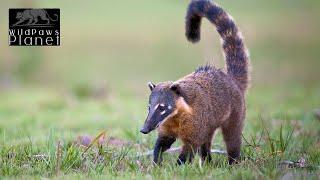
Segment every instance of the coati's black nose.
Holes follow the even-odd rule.
[[[147,134],[151,131],[146,130],[148,129],[143,128],[139,131],[144,134]]]

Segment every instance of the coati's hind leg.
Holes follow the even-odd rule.
[[[211,147],[213,136],[214,132],[215,134],[216,129],[213,129],[210,133],[207,140],[204,144],[201,145],[200,150],[200,154],[202,162],[203,164],[205,161],[210,162],[211,162],[212,159],[211,154]]]
[[[233,164],[233,163],[238,161],[240,157],[241,143],[242,124],[243,120],[241,116],[235,115],[234,116],[230,116],[230,119],[221,127],[224,140],[225,141],[228,155],[228,159],[229,165]]]
[[[182,148],[181,152],[177,160],[177,164],[179,165],[183,165],[184,164],[188,161],[190,163],[191,163],[194,157],[195,151],[197,151],[197,148],[193,146],[189,145],[183,145]]]
[[[207,160],[209,162],[211,162],[212,158],[211,157],[211,141],[204,143],[200,148],[200,153],[202,161],[203,162],[205,162]]]
[[[156,142],[154,149],[154,163],[159,164],[162,162],[162,153],[170,148],[172,144],[176,141],[176,138],[167,136],[159,136]]]

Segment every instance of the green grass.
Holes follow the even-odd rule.
[[[232,166],[227,165],[226,157],[222,155],[213,155],[213,164],[199,165],[199,156],[195,159],[194,163],[180,167],[174,165],[178,154],[172,154],[164,156],[165,160],[162,167],[153,167],[150,158],[142,157],[137,157],[137,154],[152,149],[156,136],[155,132],[149,136],[138,133],[139,126],[141,126],[146,112],[145,108],[146,102],[142,99],[116,97],[104,100],[96,100],[89,98],[78,98],[69,94],[49,93],[51,90],[40,90],[30,89],[24,92],[19,90],[2,93],[0,106],[1,122],[0,136],[1,142],[0,159],[0,172],[2,176],[57,177],[84,178],[88,176],[94,178],[112,177],[125,178],[146,178],[150,176],[157,179],[186,178],[217,178],[221,179],[230,178],[254,178],[278,178],[292,173],[297,177],[319,177],[320,163],[320,138],[319,121],[313,115],[313,107],[319,107],[319,88],[309,89],[292,87],[290,92],[286,92],[286,89],[279,89],[275,91],[271,89],[252,89],[248,97],[248,113],[243,137],[242,160],[240,164]],[[132,145],[121,147],[123,148],[105,145],[101,147],[94,146],[83,155],[85,149],[72,145],[79,135],[89,134],[94,136],[106,129],[107,135],[130,141]],[[307,161],[305,167],[282,167],[281,162],[285,160],[297,161],[301,158]],[[224,149],[224,145],[219,131],[215,138],[213,148]],[[61,142],[61,155],[57,156],[58,142]]]
[[[152,166],[151,158],[136,155],[152,149],[156,138],[156,132],[147,136],[139,133],[147,112],[148,89],[145,83],[151,80],[155,82],[176,79],[192,71],[198,66],[210,61],[220,67],[224,65],[217,33],[208,22],[204,21],[202,31],[202,40],[197,46],[187,42],[184,36],[184,23],[185,9],[188,1],[153,1],[145,0],[101,1],[97,2],[85,1],[79,3],[64,1],[0,1],[0,31],[6,33],[8,8],[28,6],[39,7],[61,7],[61,22],[62,38],[60,47],[6,47],[7,37],[5,33],[0,37],[0,42],[4,42],[0,49],[0,179],[8,178],[31,179],[49,178],[58,179],[103,179],[107,178],[134,179],[275,179],[283,178],[312,179],[320,179],[320,122],[313,114],[314,109],[320,109],[320,98],[319,51],[320,43],[319,2],[310,0],[302,1],[295,0],[287,1],[269,0],[219,1],[233,16],[242,30],[251,53],[252,75],[252,85],[247,96],[247,116],[243,134],[242,161],[239,165],[229,166],[224,155],[214,155],[212,164],[200,165],[198,156],[193,163],[180,167],[174,165],[178,154],[167,154],[161,167]],[[72,144],[78,137],[84,135],[95,136],[106,130],[106,136],[118,138],[130,143],[124,147],[104,146],[100,147],[94,146],[84,153],[85,149]],[[297,161],[303,158],[306,162],[304,167],[287,167],[280,163],[286,160]],[[225,149],[220,132],[217,132],[212,148]],[[173,146],[180,146],[180,141]]]

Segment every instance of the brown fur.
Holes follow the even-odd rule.
[[[241,143],[241,135],[244,117],[245,117],[245,108],[244,95],[233,80],[225,74],[219,70],[214,70],[215,74],[213,78],[207,79],[207,72],[199,73],[193,73],[190,75],[177,81],[189,102],[188,105],[181,96],[176,102],[176,110],[158,127],[159,136],[170,136],[181,139],[184,145],[183,151],[186,151],[190,157],[193,152],[198,151],[201,146],[205,146],[206,150],[200,150],[208,152],[210,150],[212,138],[214,133],[217,128],[221,127],[226,145],[231,158],[238,158],[239,156]],[[231,157],[233,152],[238,157]],[[170,88],[169,84],[162,88]],[[230,163],[234,160],[230,159]]]
[[[217,128],[221,128],[229,157],[229,163],[231,164],[240,157],[241,137],[246,108],[245,101],[245,92],[249,82],[248,68],[249,60],[246,47],[245,47],[239,32],[237,28],[228,14],[215,4],[205,0],[200,0],[191,3],[189,7],[187,18],[187,37],[191,40],[195,41],[200,37],[199,31],[201,17],[207,17],[212,23],[216,25],[219,33],[224,41],[223,48],[226,55],[227,67],[227,73],[210,66],[201,67],[196,71],[182,78],[175,82],[168,82],[160,83],[151,88],[153,93],[162,92],[168,92],[170,95],[170,90],[174,92],[174,100],[175,104],[174,111],[163,120],[158,129],[159,137],[155,149],[155,162],[157,162],[159,148],[162,149],[160,153],[169,148],[176,138],[180,138],[183,143],[183,148],[178,160],[179,164],[192,160],[194,153],[200,151],[203,160],[208,159],[210,162],[210,151],[212,138]],[[165,103],[163,99],[159,98],[159,103]]]

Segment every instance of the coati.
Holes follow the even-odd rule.
[[[197,0],[190,2],[187,12],[186,19],[186,36],[189,41],[196,42],[200,40],[200,29],[202,17],[206,17],[216,28],[222,39],[222,45],[225,56],[226,64],[226,72],[209,65],[200,67],[190,74],[174,82],[170,81],[156,84],[148,83],[151,93],[149,100],[149,111],[143,127],[140,131],[145,134],[157,128],[158,132],[158,137],[154,149],[154,162],[159,164],[162,160],[162,153],[168,149],[178,139],[182,140],[183,144],[182,149],[177,161],[179,165],[187,162],[191,162],[195,152],[199,152],[202,160],[211,161],[210,151],[212,138],[216,129],[221,128],[227,150],[229,165],[238,160],[240,156],[241,140],[241,136],[246,109],[245,100],[245,95],[249,80],[249,56],[240,32],[238,28],[235,24],[231,16],[216,4],[209,0]]]

